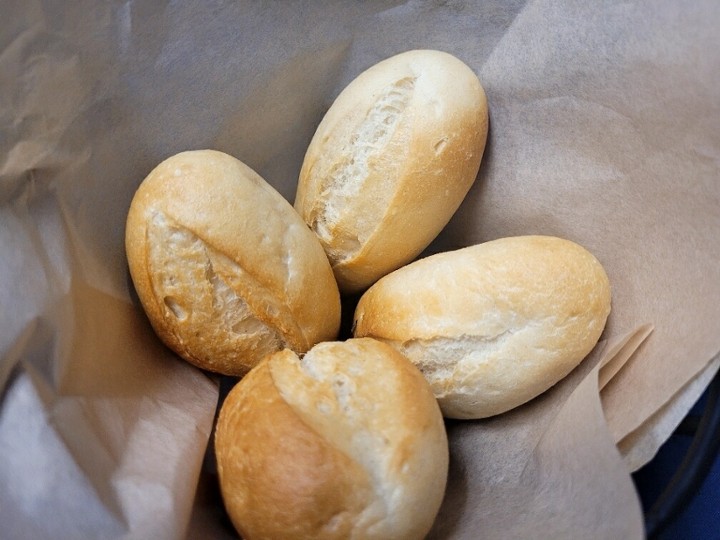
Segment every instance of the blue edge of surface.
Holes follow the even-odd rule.
[[[703,482],[699,490],[677,518],[660,532],[655,538],[659,540],[720,540],[720,455],[716,455],[712,467]],[[685,456],[693,440],[693,435],[679,428],[660,449],[652,461],[633,474],[634,479],[643,507],[647,511],[658,498],[667,485]],[[707,397],[707,390],[694,406],[688,416],[698,416],[702,415]]]

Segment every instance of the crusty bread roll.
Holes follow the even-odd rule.
[[[610,311],[611,292],[607,275],[595,257],[577,244],[560,238],[540,236],[506,238],[421,259],[381,279],[362,296],[355,311],[354,335],[373,337],[389,343],[413,361],[429,381],[446,417],[465,419],[486,417],[504,412],[526,402],[548,389],[571,371],[593,349],[601,334]]]
[[[477,77],[471,69],[452,55],[437,51],[417,50],[403,53],[380,62],[361,74],[344,89],[327,112],[309,145],[300,174],[295,207],[319,237],[329,257],[342,292],[358,292],[389,272],[412,260],[437,236],[459,206],[476,177],[485,146],[488,128],[488,113],[485,93]]]
[[[139,297],[155,331],[166,344],[187,360],[202,368],[230,375],[242,375],[266,354],[286,347],[304,353],[317,342],[336,338],[340,321],[339,292],[328,261],[317,239],[286,200],[250,168],[231,156],[217,151],[203,150],[180,153],[159,164],[141,184],[132,201],[126,224],[126,249],[131,276]]]
[[[429,532],[443,498],[448,468],[448,445],[442,416],[428,384],[415,366],[389,346],[371,339],[352,339],[346,342],[328,342],[317,345],[301,359],[287,349],[267,357],[233,388],[222,405],[216,429],[215,446],[221,491],[225,505],[237,530],[246,539],[421,539]]]

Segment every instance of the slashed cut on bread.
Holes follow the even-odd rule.
[[[322,539],[422,539],[429,531],[443,499],[448,467],[448,443],[440,410],[425,379],[413,364],[389,346],[371,339],[352,339],[345,342],[328,342],[317,345],[301,359],[288,349],[267,357],[232,389],[222,406],[214,439],[223,501],[238,532],[248,540],[264,538]]]
[[[396,55],[373,66],[361,74],[342,91],[323,118],[308,148],[300,174],[295,207],[319,238],[328,255],[342,292],[353,293],[365,289],[380,277],[415,258],[439,233],[457,209],[477,176],[487,137],[488,113],[486,95],[475,73],[456,57],[440,51],[416,50]]]
[[[188,361],[202,368],[230,375],[242,375],[267,354],[287,347],[302,354],[318,342],[336,338],[340,320],[339,292],[327,259],[317,239],[285,199],[250,168],[227,154],[210,150],[182,152],[164,161],[153,170],[139,187],[131,203],[126,226],[126,249],[131,276],[141,302],[156,333],[167,345]]]
[[[388,343],[413,361],[429,381],[446,417],[463,419],[482,418],[505,412],[539,395],[568,374],[593,348],[600,337],[610,312],[611,292],[608,277],[598,260],[584,248],[568,240],[546,236],[520,236],[500,239],[450,252],[436,254],[415,262],[386,276],[364,293],[357,306],[354,319],[356,337],[372,337]]]

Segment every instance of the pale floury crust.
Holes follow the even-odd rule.
[[[350,293],[363,290],[382,276],[414,259],[439,233],[457,209],[477,176],[488,133],[488,112],[486,96],[478,78],[468,66],[450,54],[428,50],[414,50],[386,59],[362,73],[343,90],[322,120],[308,148],[300,174],[295,207],[319,237],[330,259],[341,291]]]
[[[595,346],[601,335],[610,312],[611,292],[608,277],[598,260],[584,248],[568,240],[545,236],[526,236],[500,239],[451,252],[441,253],[419,260],[384,277],[363,295],[356,309],[354,335],[373,337],[392,345],[415,363],[428,379],[446,417],[465,419],[487,417],[504,412],[522,404],[542,393],[568,374]]]
[[[421,539],[429,532],[444,495],[448,466],[448,442],[441,413],[427,382],[415,366],[391,347],[372,339],[354,339],[344,342],[330,342],[317,345],[301,359],[287,349],[267,357],[232,389],[221,409],[215,439],[220,484],[226,509],[239,532],[249,540],[264,538],[321,539]]]
[[[209,149],[180,153],[165,160],[152,171],[139,187],[131,203],[126,226],[126,249],[130,271],[137,293],[155,331],[167,345],[188,361],[204,369],[231,375],[243,375],[266,354],[288,347],[302,354],[319,341],[336,338],[340,321],[339,292],[326,256],[317,239],[287,201],[248,166],[226,154]]]

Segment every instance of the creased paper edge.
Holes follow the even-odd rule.
[[[705,390],[712,379],[720,369],[720,352],[698,374],[689,381],[667,402],[642,424],[617,442],[620,451],[630,472],[634,472],[653,459],[661,447],[669,438],[686,415]]]

